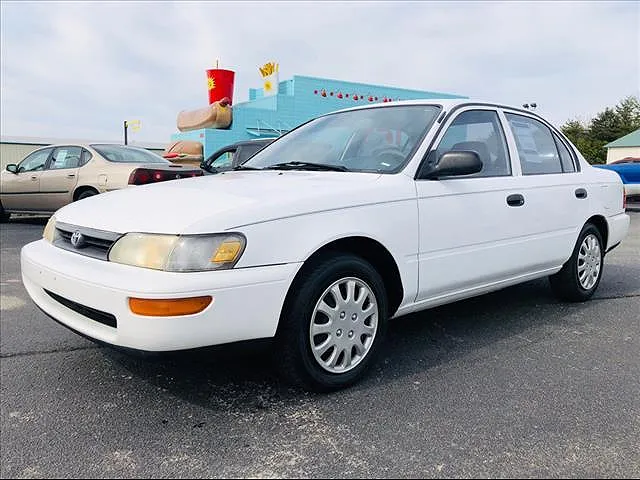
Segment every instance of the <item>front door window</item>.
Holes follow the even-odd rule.
[[[44,170],[47,159],[52,149],[48,148],[34,152],[23,160],[19,165],[18,169],[18,173],[40,171]]]

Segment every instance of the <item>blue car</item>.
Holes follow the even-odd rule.
[[[627,200],[631,202],[640,202],[640,158],[629,157],[604,165],[593,165],[596,167],[612,170],[618,173],[621,178],[624,185]]]

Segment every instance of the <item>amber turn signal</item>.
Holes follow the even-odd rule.
[[[190,315],[202,312],[213,300],[211,296],[172,299],[151,299],[129,298],[129,308],[133,313],[144,316],[175,316]]]

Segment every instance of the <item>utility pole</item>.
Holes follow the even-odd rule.
[[[125,119],[124,124],[124,145],[127,145],[128,143],[127,131],[128,125],[128,123]]]

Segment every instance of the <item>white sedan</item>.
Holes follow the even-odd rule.
[[[389,319],[548,275],[552,289],[563,299],[582,302],[592,296],[601,279],[605,254],[620,243],[628,232],[629,218],[623,211],[623,185],[617,173],[591,167],[562,133],[533,112],[490,103],[433,100],[400,102],[355,108],[321,116],[284,135],[233,172],[106,193],[59,209],[45,228],[43,239],[26,245],[21,252],[22,279],[30,296],[46,314],[78,333],[102,343],[143,351],[171,351],[273,336],[274,357],[286,378],[309,389],[330,390],[354,383],[370,367],[380,349]]]

